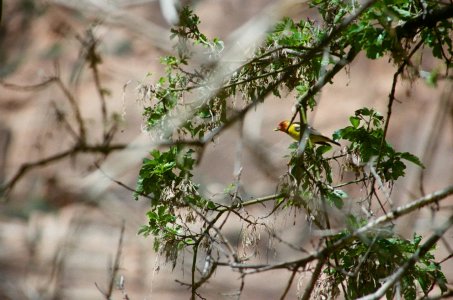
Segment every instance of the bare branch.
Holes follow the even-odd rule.
[[[418,299],[423,300],[434,300],[447,299],[452,297],[453,295],[453,290],[449,290],[448,292],[438,295],[431,297],[424,296]]]
[[[123,240],[125,228],[125,223],[123,219],[123,221],[121,227],[119,239],[114,261],[112,266],[111,267],[107,291],[103,291],[99,285],[95,282],[95,285],[97,288],[99,290],[106,300],[110,300],[112,296],[116,276],[120,267],[120,261],[122,250],[123,244]],[[123,289],[123,293],[124,295],[124,291]],[[124,296],[127,297],[127,295]]]
[[[117,250],[111,272],[110,280],[107,292],[106,299],[110,299],[113,292],[114,283],[116,278],[117,273],[120,267],[120,260],[122,252],[123,242],[125,227],[125,221],[123,220],[121,227],[119,240],[118,243]]]
[[[19,85],[5,82],[5,81],[0,79],[0,85],[8,89],[19,91],[27,92],[34,91],[46,88],[48,86],[56,81],[57,81],[57,77],[51,77],[46,80],[40,83],[32,85]]]
[[[86,130],[84,121],[81,114],[80,109],[76,100],[74,96],[65,85],[59,77],[56,77],[56,83],[57,85],[61,90],[69,102],[70,104],[76,119],[77,123],[79,127],[79,142],[82,144],[86,143]]]
[[[37,167],[42,167],[78,153],[98,153],[107,154],[111,152],[120,150],[124,149],[128,146],[123,144],[110,145],[106,146],[102,145],[80,145],[78,144],[67,150],[61,152],[47,157],[43,159],[32,162],[24,163],[12,178],[3,185],[0,190],[1,193],[5,193],[6,195],[12,190],[19,180],[31,170]]]
[[[298,271],[298,268],[294,268],[289,279],[285,289],[281,297],[280,296],[280,300],[284,300],[290,289],[296,275]]]
[[[312,276],[309,283],[308,284],[302,297],[301,296],[301,300],[309,300],[312,292],[314,288],[316,283],[318,280],[325,262],[325,258],[321,258],[318,262],[316,266]]]

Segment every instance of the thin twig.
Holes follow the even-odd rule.
[[[296,266],[303,266],[312,261],[323,257],[327,257],[334,251],[350,242],[352,240],[361,236],[376,227],[383,224],[387,223],[421,208],[444,199],[453,194],[453,185],[421,198],[408,204],[398,207],[384,215],[370,222],[366,225],[356,230],[350,234],[336,241],[330,245],[301,259],[279,263],[273,265],[263,264],[251,265],[253,264],[242,264],[220,263],[218,265],[227,265],[234,269],[235,268],[251,269],[246,273],[255,273],[262,272],[274,269],[285,269],[292,268]]]
[[[76,119],[77,123],[79,127],[79,143],[84,144],[86,143],[86,130],[84,121],[81,114],[80,109],[76,100],[74,96],[65,85],[59,77],[56,77],[56,81],[55,79],[57,85],[63,93],[69,102],[70,104]]]
[[[0,80],[0,85],[1,85],[6,88],[9,89],[17,91],[21,91],[26,92],[39,90],[44,88],[58,80],[57,77],[49,77],[48,79],[40,83],[32,85],[19,85],[11,83],[5,82],[4,80]]]
[[[277,199],[283,196],[283,194],[274,194],[270,195],[253,199],[239,203],[236,203],[230,206],[222,206],[216,209],[218,211],[226,211],[233,210],[237,208],[250,206],[253,205],[258,204]]]
[[[308,284],[302,297],[301,296],[301,300],[306,300],[310,299],[310,297],[315,285],[318,280],[325,262],[325,258],[321,258],[318,262],[316,266],[312,276],[309,283]]]
[[[294,268],[289,279],[285,289],[281,297],[280,296],[280,300],[284,300],[290,289],[296,275],[298,271],[298,268]]]
[[[98,153],[107,154],[111,152],[125,149],[128,146],[124,144],[118,144],[106,146],[100,145],[80,145],[78,144],[69,149],[47,157],[43,159],[32,162],[24,163],[19,169],[14,176],[1,187],[0,191],[8,195],[10,191],[14,188],[18,181],[27,173],[32,169],[38,167],[42,167],[54,162],[58,161],[64,158],[74,155],[78,153]]]
[[[99,98],[101,105],[102,124],[103,130],[103,140],[107,140],[108,138],[107,121],[108,123],[107,114],[107,109],[105,95],[105,90],[101,84],[98,66],[101,62],[101,58],[97,51],[98,41],[94,36],[92,30],[88,30],[87,35],[88,40],[83,43],[87,48],[86,59],[91,69],[93,74],[94,82]]]
[[[95,285],[100,292],[104,297],[107,300],[111,300],[112,292],[113,294],[113,289],[117,273],[120,267],[120,261],[122,250],[123,244],[123,240],[125,228],[125,221],[123,220],[121,227],[119,240],[115,257],[114,262],[112,266],[110,274],[110,278],[107,291],[103,291],[99,285],[95,282]]]
[[[451,299],[451,298],[453,295],[453,290],[450,289],[450,290],[446,292],[439,295],[434,296],[430,297],[425,296],[418,298],[421,300],[434,300],[447,299]]]
[[[121,227],[119,240],[118,243],[117,250],[112,268],[108,289],[106,297],[106,299],[111,299],[111,296],[113,292],[113,289],[117,273],[119,271],[120,265],[120,260],[122,252],[123,242],[125,227],[125,221],[123,220]]]

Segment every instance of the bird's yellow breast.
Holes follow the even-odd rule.
[[[300,139],[300,126],[299,126],[296,124],[292,124],[289,127],[287,132],[293,139],[298,140]]]

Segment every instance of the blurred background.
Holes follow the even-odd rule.
[[[88,129],[87,140],[100,143],[103,129],[98,91],[81,49],[88,31],[97,39],[102,62],[99,66],[99,77],[106,96],[107,112],[119,121],[114,143],[127,145],[143,132],[143,103],[139,101],[138,85],[155,81],[164,72],[159,59],[171,50],[172,42],[169,37],[172,15],[163,1],[139,0],[96,1],[34,0],[4,0],[0,39],[0,182],[7,182],[26,164],[44,159],[71,147],[75,141],[66,127],[77,124],[70,105],[61,88],[54,84],[35,86],[58,74],[73,95]],[[130,299],[189,299],[189,289],[174,280],[189,281],[190,273],[184,260],[175,269],[152,251],[152,238],[137,235],[140,225],[145,224],[148,200],[133,200],[132,193],[113,180],[134,188],[141,158],[109,175],[109,164],[116,164],[99,154],[73,154],[28,170],[0,205],[0,299],[100,299],[109,286],[111,267],[116,257],[123,224],[124,228],[118,274],[125,281],[122,289],[115,286],[114,299],[121,299],[126,293]],[[256,197],[272,194],[281,175],[285,172],[290,138],[273,130],[280,121],[291,117],[295,95],[287,94],[280,99],[270,99],[248,114],[245,120],[244,143],[238,146],[239,126],[234,126],[208,147],[195,178],[209,195],[221,194],[235,179],[234,167],[239,146],[243,167],[241,181],[248,195]],[[452,88],[444,83],[431,87],[419,80],[412,83],[399,83],[388,138],[397,150],[417,154],[428,167],[424,172],[423,192],[429,193],[453,183],[453,156]],[[386,114],[388,96],[396,68],[385,58],[373,62],[362,56],[324,88],[318,98],[319,106],[310,118],[316,128],[329,136],[337,129],[348,125],[348,118],[357,109],[367,106]],[[200,30],[208,36],[226,40],[240,27],[278,0],[200,0],[188,2],[201,20]],[[267,274],[250,276],[243,294],[244,299],[272,299],[279,297],[289,274],[272,274],[272,285],[265,284],[269,279]],[[221,270],[202,292],[207,299],[230,298],[238,288],[240,274]],[[392,196],[395,202],[401,204],[420,197],[420,170],[410,165],[405,179],[396,184]],[[108,189],[94,197],[86,194],[78,183],[96,170],[95,164],[106,166],[104,174]],[[431,212],[427,209],[414,215],[398,230],[402,234],[410,234],[413,225],[421,234],[430,228],[423,227]],[[307,15],[308,8],[301,6],[291,17],[296,18]],[[453,279],[453,272],[447,263],[442,267],[449,280]],[[292,221],[276,220],[282,229],[293,226]],[[437,68],[434,61],[423,59],[422,66]],[[439,259],[444,257],[449,250],[440,244]],[[240,233],[232,229],[231,237],[238,240]],[[445,240],[452,242],[451,230]],[[452,204],[451,197],[441,205]],[[294,284],[293,297],[298,290]]]

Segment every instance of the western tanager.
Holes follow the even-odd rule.
[[[281,131],[286,133],[299,142],[301,133],[302,131],[302,135],[305,130],[308,130],[309,138],[312,143],[323,144],[333,143],[334,144],[340,146],[340,144],[327,137],[322,135],[319,131],[306,124],[302,124],[302,125],[298,122],[294,122],[290,124],[290,121],[286,120],[279,123],[278,127],[273,130],[277,131]]]

